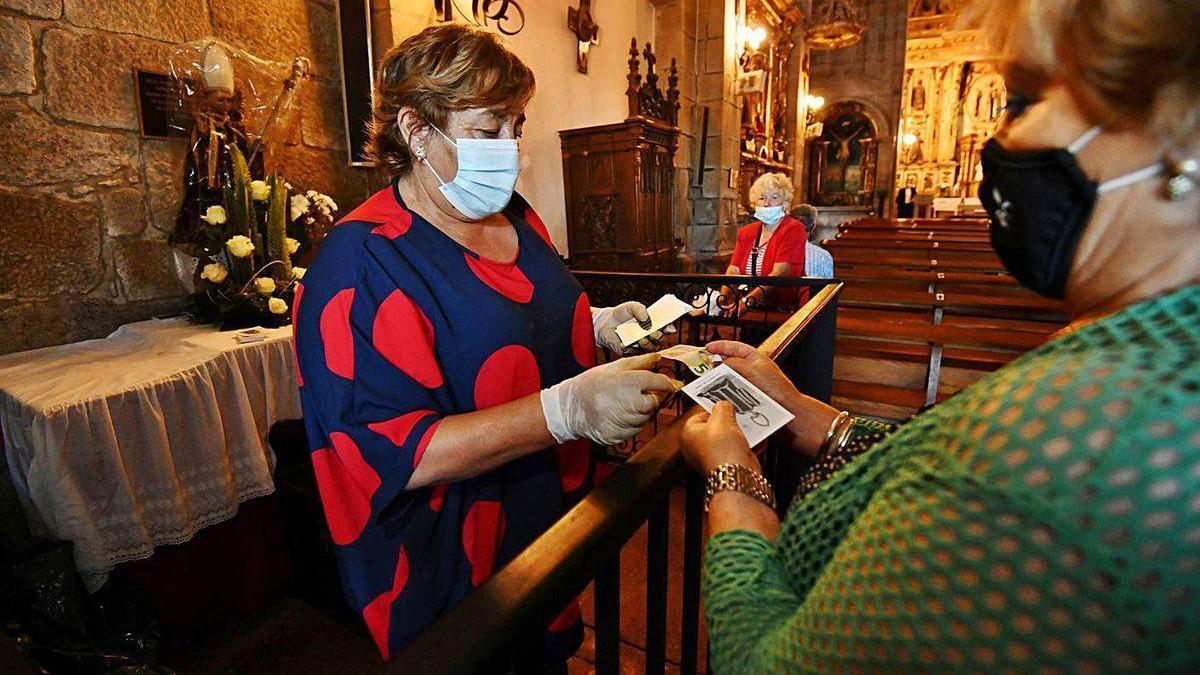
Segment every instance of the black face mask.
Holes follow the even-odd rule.
[[[993,138],[985,144],[981,155],[983,178],[978,196],[991,221],[990,231],[992,244],[1005,267],[1021,284],[1040,294],[1057,299],[1063,297],[1075,250],[1090,217],[1099,194],[1152,177],[1162,171],[1159,163],[1100,184],[1085,176],[1074,155],[1099,134],[1100,128],[1093,128],[1066,148],[1028,151],[1011,151],[1004,148]]]

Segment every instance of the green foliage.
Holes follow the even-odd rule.
[[[236,144],[230,142],[228,146],[231,158],[232,170],[232,202],[228,203],[226,208],[229,221],[229,231],[233,234],[244,234],[250,237],[254,243],[257,251],[262,252],[262,242],[256,226],[255,213],[251,205],[250,188],[251,176],[244,156]],[[251,260],[256,258],[252,253]]]
[[[240,148],[233,142],[222,147],[228,153],[229,163],[221,193],[226,219],[222,224],[209,223],[202,228],[207,244],[205,254],[198,259],[196,269],[197,290],[189,313],[198,321],[220,324],[224,328],[244,327],[253,325],[276,326],[288,323],[296,286],[292,257],[288,250],[289,239],[295,239],[303,247],[311,244],[305,219],[312,221],[310,214],[291,222],[289,186],[281,175],[276,174],[263,178],[269,189],[266,200],[254,200],[252,185],[254,177]],[[247,237],[254,246],[253,253],[244,257],[237,257],[229,250],[228,241],[234,237]],[[275,290],[269,294],[259,294],[253,281],[259,276],[274,278]],[[322,195],[321,207],[311,212],[318,218],[331,219],[330,200]],[[279,313],[272,312],[272,300]]]
[[[277,280],[286,282],[292,278],[292,266],[286,244],[287,227],[288,195],[284,179],[277,174],[271,180],[271,190],[266,225],[268,240],[268,252],[272,260],[278,260],[282,262],[282,266],[276,266],[274,275]]]

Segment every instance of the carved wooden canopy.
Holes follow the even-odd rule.
[[[655,70],[656,58],[648,41],[641,55],[645,59],[647,66],[647,73],[644,79],[639,71],[639,55],[636,36],[631,41],[627,94],[629,103],[629,118],[646,118],[659,121],[673,127],[678,124],[679,96],[676,60],[672,57],[668,80],[668,86],[665,92],[659,87],[659,77]]]

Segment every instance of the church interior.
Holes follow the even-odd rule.
[[[471,0],[0,0],[0,449],[0,671],[11,673],[631,673],[900,671],[1111,672],[1136,668],[1190,671],[1200,636],[1200,439],[1198,250],[1195,53],[1174,46],[1200,27],[1198,2],[975,0]],[[1001,148],[1005,130],[1058,129],[1054,120],[1017,127],[1032,92],[1012,90],[1014,65],[1080,37],[1102,35],[1109,62],[1058,59],[1096,125],[1042,153]],[[1177,143],[1144,161],[1114,148],[1110,109],[1155,128],[1169,102]],[[1104,21],[1154,43],[1141,97],[1124,95],[1138,78],[1094,75],[1130,49]],[[1133,246],[1155,294],[1108,282],[1081,258],[1116,266],[1115,246]],[[1134,211],[1173,227],[1176,246],[1094,233]],[[1141,344],[1120,310],[1156,326],[1150,351],[1128,357],[1112,343]],[[1128,436],[1137,469],[1104,454]],[[795,541],[838,538],[816,554]],[[1021,43],[1020,26],[1053,26]],[[713,430],[728,411],[732,442]],[[1092,517],[1131,523],[1108,531]],[[1128,488],[1154,503],[1122,501]]]

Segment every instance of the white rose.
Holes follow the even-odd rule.
[[[309,209],[311,204],[309,200],[303,195],[293,195],[290,199],[290,219],[295,220],[306,213]]]
[[[265,181],[259,180],[253,180],[250,184],[250,194],[252,199],[258,201],[265,201],[269,198],[271,190],[270,186]]]
[[[239,258],[244,258],[250,255],[255,249],[253,242],[247,236],[241,235],[237,235],[227,240],[226,246],[232,256]]]
[[[270,277],[259,277],[254,280],[255,289],[258,293],[264,295],[269,295],[276,290],[276,285],[274,279]]]
[[[292,255],[296,253],[300,246],[300,242],[296,239],[289,237],[285,237],[285,247],[287,251],[288,255]]]
[[[271,297],[268,302],[268,307],[269,311],[275,314],[285,314],[288,310],[288,304],[283,300],[276,297]]]
[[[201,277],[215,284],[219,284],[227,278],[228,274],[228,270],[222,265],[218,263],[211,263],[204,266],[201,275]]]
[[[227,219],[226,211],[223,207],[214,205],[207,208],[205,215],[201,216],[201,219],[213,225],[219,225],[225,223]]]
[[[293,279],[294,278],[298,280],[303,278],[306,272],[306,268],[302,267],[294,266],[292,270]]]

